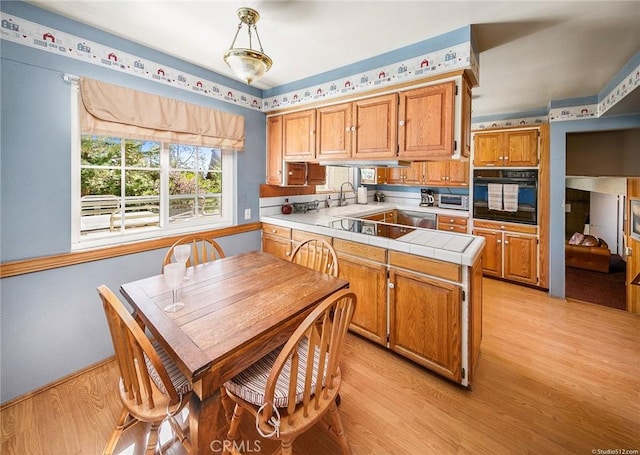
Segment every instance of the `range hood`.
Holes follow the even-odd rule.
[[[359,168],[387,168],[408,167],[412,166],[410,161],[396,160],[371,160],[367,161],[357,160],[346,160],[344,161],[319,161],[319,165],[324,166],[354,167]]]

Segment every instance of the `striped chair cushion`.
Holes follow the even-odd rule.
[[[276,359],[282,350],[282,346],[268,354],[224,384],[225,388],[235,395],[250,403],[260,406],[264,403],[266,382]],[[289,359],[283,368],[277,382],[274,394],[274,405],[281,408],[287,406],[289,402],[288,388],[291,371],[291,359]],[[295,401],[297,404],[303,400],[308,343],[305,337],[298,345],[299,362]],[[315,390],[317,379],[319,358],[318,349],[316,348],[312,373],[311,390]],[[326,374],[327,359],[325,359],[325,376]]]
[[[150,340],[166,370],[174,387],[179,395],[185,395],[191,391],[191,385],[187,378],[182,373],[177,366],[157,340]],[[163,384],[157,371],[145,353],[145,362],[150,376],[157,387],[164,395],[168,395],[167,391]]]

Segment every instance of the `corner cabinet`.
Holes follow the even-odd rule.
[[[398,130],[399,145],[398,154],[400,158],[420,160],[451,157],[454,153],[454,116],[455,94],[456,84],[454,80],[400,93],[399,103]]]
[[[539,158],[539,131],[536,127],[532,129],[518,129],[502,131],[478,132],[474,134],[474,167],[498,166],[533,167],[538,166]]]
[[[291,236],[291,229],[275,225],[268,224],[264,223],[262,227],[262,251],[263,251],[284,260],[289,260],[292,251]]]

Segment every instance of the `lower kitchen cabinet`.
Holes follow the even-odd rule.
[[[464,217],[449,216],[443,215],[437,215],[437,229],[460,233],[467,233],[468,218]]]
[[[475,220],[474,225],[473,235],[482,236],[486,241],[483,256],[483,271],[485,275],[497,277],[528,284],[537,285],[539,281],[538,276],[538,239],[535,226],[531,226],[497,223]]]
[[[466,265],[435,259],[359,242],[263,223],[263,250],[287,259],[297,244],[309,238],[322,238],[331,242],[337,254],[339,277],[349,281],[349,287],[357,296],[357,303],[349,331],[387,348],[446,378],[471,389],[478,360],[482,335],[482,262],[480,256],[475,257],[473,264]],[[370,216],[370,222],[396,218],[396,211],[387,211],[382,217],[378,214]]]
[[[338,257],[339,267],[339,277],[349,281],[349,288],[357,295],[357,303],[350,329],[354,332],[379,344],[386,346],[387,340],[387,313],[386,309],[387,291],[387,279],[386,250],[375,246],[361,244],[336,238],[333,243]]]
[[[291,229],[264,223],[262,229],[262,250],[267,253],[288,261],[292,251],[291,236]]]
[[[458,286],[428,278],[412,272],[391,268],[389,281],[390,293],[390,349],[456,382],[460,382],[462,377],[461,364],[461,290]]]

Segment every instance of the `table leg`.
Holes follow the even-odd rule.
[[[214,450],[218,450],[222,447],[223,441],[218,441],[219,419],[219,414],[221,410],[221,402],[220,391],[216,390],[212,395],[201,402],[199,397],[194,393],[189,404],[189,423],[190,439],[192,446],[192,455],[205,454],[211,454]]]

